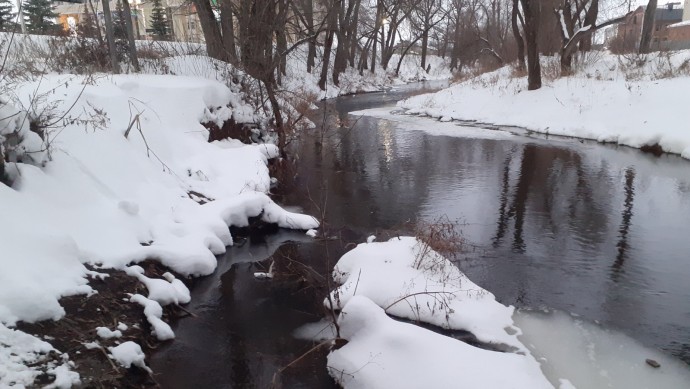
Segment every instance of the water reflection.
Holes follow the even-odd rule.
[[[545,306],[577,314],[621,330],[649,346],[659,347],[690,363],[690,258],[690,229],[687,224],[690,213],[690,162],[671,156],[651,157],[635,150],[574,141],[553,142],[515,137],[509,140],[475,139],[432,136],[397,123],[365,117],[348,127],[347,112],[387,104],[400,98],[406,91],[343,98],[326,103],[326,125],[334,130],[305,134],[294,147],[299,159],[292,182],[301,190],[286,194],[282,203],[302,206],[308,214],[323,215],[332,227],[346,226],[355,230],[348,240],[360,242],[375,230],[394,228],[419,218],[431,220],[443,215],[463,223],[459,226],[470,244],[461,267],[475,282],[492,291],[501,302],[522,307]],[[309,349],[312,345],[292,338],[292,331],[310,319],[293,295],[254,279],[252,262],[266,258],[276,250],[295,250],[322,274],[348,247],[331,247],[339,241],[284,245],[285,241],[305,241],[303,233],[284,233],[260,245],[235,246],[219,263],[218,272],[196,284],[189,309],[198,315],[175,325],[177,339],[150,361],[164,388],[269,387],[275,371]],[[334,384],[325,374],[323,354],[317,363],[307,364],[283,379],[283,387],[329,387]]]
[[[545,306],[576,313],[624,331],[648,345],[665,349],[690,362],[686,352],[690,337],[690,292],[689,227],[685,224],[690,211],[690,166],[689,162],[673,156],[652,157],[635,150],[569,140],[555,141],[521,138],[505,140],[459,138],[429,135],[408,129],[401,123],[362,117],[353,128],[341,131],[325,142],[317,157],[313,155],[316,150],[307,138],[300,146],[304,148],[298,183],[329,199],[325,217],[335,226],[348,226],[369,231],[397,227],[410,220],[434,219],[442,215],[464,222],[460,226],[467,240],[476,248],[461,266],[476,282],[494,292],[503,303],[534,307]],[[346,109],[362,109],[350,100]],[[314,169],[310,158],[318,159],[320,168]]]
[[[619,229],[619,239],[617,244],[618,254],[612,268],[612,277],[616,278],[623,268],[623,265],[627,255],[628,245],[628,236],[631,225],[631,221],[633,214],[634,192],[634,188],[635,172],[633,168],[627,168],[625,175],[625,184],[624,189],[625,193],[625,197],[621,220],[621,225]]]

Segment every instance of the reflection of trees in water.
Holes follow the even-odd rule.
[[[321,208],[325,205],[327,220],[332,224],[341,225],[388,228],[402,220],[414,219],[428,187],[430,159],[436,145],[430,145],[427,137],[420,133],[401,132],[388,121],[362,117],[353,128],[341,128],[325,139],[322,146],[317,138],[304,138],[300,140],[301,148],[298,180],[301,187],[306,188],[313,201]]]
[[[592,246],[605,242],[608,220],[605,208],[611,189],[605,175],[585,166],[580,154],[570,149],[539,146],[532,144],[527,144],[522,147],[518,166],[514,166],[515,149],[504,159],[499,196],[500,205],[493,243],[495,247],[500,246],[512,225],[513,232],[511,247],[514,252],[523,253],[527,250],[525,234],[527,217],[534,217],[528,224],[538,227],[543,236],[537,239],[545,238],[546,234],[550,234],[549,249],[563,249],[571,235],[576,235],[579,244]],[[512,175],[517,175],[514,186]],[[529,204],[531,211],[526,210]]]
[[[635,170],[630,166],[625,173],[625,183],[624,190],[625,194],[624,203],[619,231],[619,239],[617,245],[617,254],[616,259],[612,267],[613,273],[613,277],[616,277],[622,269],[626,258],[627,258],[627,252],[629,247],[628,240],[629,231],[633,214],[634,192]]]

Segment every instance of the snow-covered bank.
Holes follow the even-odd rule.
[[[206,275],[216,268],[215,255],[221,254],[232,241],[228,225],[246,226],[250,217],[261,217],[264,221],[288,228],[309,229],[319,226],[315,218],[285,211],[266,195],[271,183],[267,166],[268,159],[279,155],[275,145],[246,145],[234,140],[208,143],[208,131],[199,123],[245,116],[254,109],[245,105],[239,95],[220,83],[206,79],[169,76],[101,76],[47,75],[34,81],[16,84],[13,90],[14,100],[3,102],[0,138],[4,153],[13,161],[5,165],[7,179],[12,185],[0,184],[0,212],[3,222],[0,233],[0,331],[4,334],[18,334],[9,328],[19,321],[58,320],[66,313],[58,301],[62,296],[93,293],[86,277],[98,275],[84,266],[124,268],[128,263],[154,259],[183,275]],[[46,352],[48,346],[35,340],[27,343],[28,334],[0,336],[0,387],[15,382],[30,386],[41,368],[24,366],[37,358],[26,358],[19,362],[15,352],[26,345],[28,352]],[[44,126],[43,131],[33,131],[30,122]]]
[[[690,158],[690,135],[686,118],[687,102],[685,98],[690,87],[690,51],[672,53],[658,53],[643,57],[631,58],[604,53],[592,56],[574,75],[547,81],[541,89],[527,92],[525,77],[516,77],[512,68],[508,66],[459,83],[437,93],[417,96],[398,103],[399,107],[406,109],[408,114],[427,116],[443,120],[471,120],[501,125],[519,126],[535,132],[583,138],[615,143],[638,148],[658,144],[664,151]],[[555,67],[556,58],[541,58],[547,70]]]
[[[366,116],[384,119],[389,123],[393,123],[396,128],[405,130],[422,131],[429,134],[439,136],[445,136],[460,137],[476,139],[507,139],[515,136],[511,133],[506,131],[463,126],[451,121],[443,122],[436,122],[430,125],[428,118],[408,115],[401,115],[399,111],[391,112],[391,108],[375,108],[359,111],[353,111],[348,114],[358,116]]]
[[[383,310],[366,297],[356,296],[351,299],[342,311],[339,322],[342,337],[348,340],[347,344],[329,355],[328,362],[330,373],[345,389],[356,388],[514,388],[536,389],[553,387],[542,374],[537,363],[531,357],[510,353],[504,353],[480,349],[460,341],[433,332],[414,325],[398,322],[387,316]]]
[[[329,73],[325,91],[321,90],[318,85],[322,63],[322,56],[320,52],[314,68],[311,73],[306,72],[306,52],[304,47],[296,50],[289,55],[286,68],[283,89],[292,92],[298,91],[315,96],[319,99],[326,99],[344,95],[380,91],[389,86],[428,80],[446,80],[452,78],[452,73],[449,68],[449,60],[431,54],[426,58],[431,70],[427,73],[421,66],[421,59],[419,55],[409,54],[403,58],[399,73],[395,72],[400,56],[396,53],[391,59],[388,69],[382,69],[380,64],[372,74],[370,70],[364,70],[361,76],[356,69],[348,67],[344,73],[340,75],[340,85],[334,85],[331,70]],[[331,55],[331,63],[334,59],[335,55]]]
[[[330,296],[341,311],[338,320],[339,335],[348,342],[336,346],[328,356],[329,374],[345,388],[444,388],[448,387],[515,388],[678,388],[686,386],[690,379],[690,370],[687,365],[657,350],[647,348],[625,335],[560,312],[518,311],[498,303],[490,292],[473,283],[452,263],[414,237],[397,237],[382,243],[363,243],[341,257],[334,270],[333,279],[339,285]],[[416,325],[396,321],[396,316],[449,329],[469,330],[480,340],[495,346],[483,349]],[[336,327],[322,321],[304,326],[296,331],[296,336],[318,340],[331,339],[338,335]],[[502,352],[493,350],[498,343],[514,346]],[[653,368],[654,360],[661,365]]]
[[[424,387],[489,387],[544,388],[553,387],[541,372],[538,363],[517,337],[520,332],[511,319],[515,308],[505,306],[497,302],[491,293],[470,281],[454,264],[414,237],[400,237],[386,242],[361,244],[341,257],[334,270],[333,278],[340,286],[333,291],[326,305],[331,301],[342,311],[339,318],[340,335],[349,342],[329,355],[330,374],[345,388]],[[506,353],[481,349],[413,325],[401,323],[387,317],[386,313],[399,317],[432,324],[443,328],[469,331],[480,341],[508,351]]]

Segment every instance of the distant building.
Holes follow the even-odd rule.
[[[667,28],[670,25],[681,22],[683,18],[683,9],[674,8],[681,3],[668,3],[668,4],[658,7],[655,14],[651,47],[654,49],[659,49],[663,42],[669,39]],[[640,6],[626,17],[625,21],[618,25],[617,38],[622,44],[630,50],[638,50],[646,6]]]
[[[660,49],[675,50],[690,49],[690,20],[684,20],[684,21],[674,24],[668,26],[667,31],[667,39],[661,42]]]
[[[166,9],[173,39],[177,41],[194,42],[199,43],[205,41],[200,27],[199,21],[195,7],[191,2],[183,0],[162,0],[162,4]],[[153,2],[149,0],[129,0],[135,38],[140,40],[153,39],[150,16],[152,12]],[[62,2],[56,1],[55,11],[58,15],[58,22],[67,30],[74,29],[82,19],[84,14],[84,4],[68,2]],[[92,0],[93,10],[98,16],[100,25],[104,26],[104,17],[100,0]],[[109,6],[112,14],[117,8],[117,0],[109,0]]]

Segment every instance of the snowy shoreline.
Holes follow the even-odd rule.
[[[118,348],[139,331],[148,331],[160,341],[175,337],[169,325],[161,319],[165,306],[189,302],[189,291],[179,279],[165,271],[169,268],[181,277],[202,276],[214,272],[218,255],[234,243],[228,226],[246,227],[252,217],[280,227],[307,230],[319,226],[312,216],[287,212],[267,196],[271,183],[267,160],[278,157],[278,148],[271,144],[245,145],[235,139],[208,143],[208,132],[201,123],[210,121],[220,123],[232,118],[237,122],[262,119],[249,117],[255,110],[244,102],[244,95],[212,80],[179,76],[127,75],[94,78],[72,75],[46,75],[35,81],[22,83],[14,89],[15,100],[3,103],[0,136],[18,141],[3,143],[11,162],[5,164],[5,184],[0,184],[0,212],[8,223],[0,235],[2,273],[0,277],[0,385],[33,385],[35,379],[53,376],[53,387],[69,387],[80,382],[73,359],[109,357],[126,368],[133,364],[145,369],[142,349],[138,345]],[[82,311],[78,318],[93,320],[93,328],[78,328],[87,338],[82,346],[70,345],[71,356],[51,346],[51,336],[41,339],[16,329],[17,322],[32,323],[48,320],[60,322],[67,313],[61,302],[64,297],[81,296],[88,301],[98,292],[90,284],[96,281],[107,284],[112,276],[100,269],[123,270],[147,288],[115,291],[117,299],[103,300],[110,304],[122,299],[144,314],[149,324],[127,322],[115,327],[108,316],[94,311]],[[49,115],[61,115],[71,115],[56,128],[48,127],[42,134],[32,131],[30,123],[36,120],[54,121]],[[144,275],[144,269],[128,265],[154,259],[166,268]]]
[[[341,338],[328,357],[329,374],[344,388],[441,388],[452,387],[523,388],[554,388],[558,389],[628,387],[653,388],[678,388],[690,381],[690,371],[684,363],[659,351],[645,347],[625,335],[582,321],[575,315],[559,312],[520,310],[500,304],[490,292],[475,284],[453,263],[433,250],[423,239],[412,237],[394,237],[387,241],[361,243],[340,258],[331,275],[337,287],[323,304],[328,308],[332,301],[339,312],[338,327],[321,322],[304,326],[297,335],[320,341],[325,338]],[[419,325],[415,321],[445,329],[470,331],[482,342],[499,347],[481,348]],[[395,318],[409,319],[401,323]],[[649,364],[659,361],[657,368]]]
[[[639,65],[629,65],[613,54],[605,53],[587,63],[574,75],[555,79],[537,91],[527,91],[524,78],[515,76],[510,66],[463,81],[436,93],[412,97],[398,103],[398,107],[405,110],[406,114],[430,117],[443,121],[494,123],[522,128],[532,132],[592,140],[638,148],[650,148],[690,159],[690,133],[683,112],[687,109],[684,97],[690,86],[690,77],[685,70],[690,59],[690,50],[669,54],[651,54]],[[555,58],[544,58],[545,63],[553,62]]]

